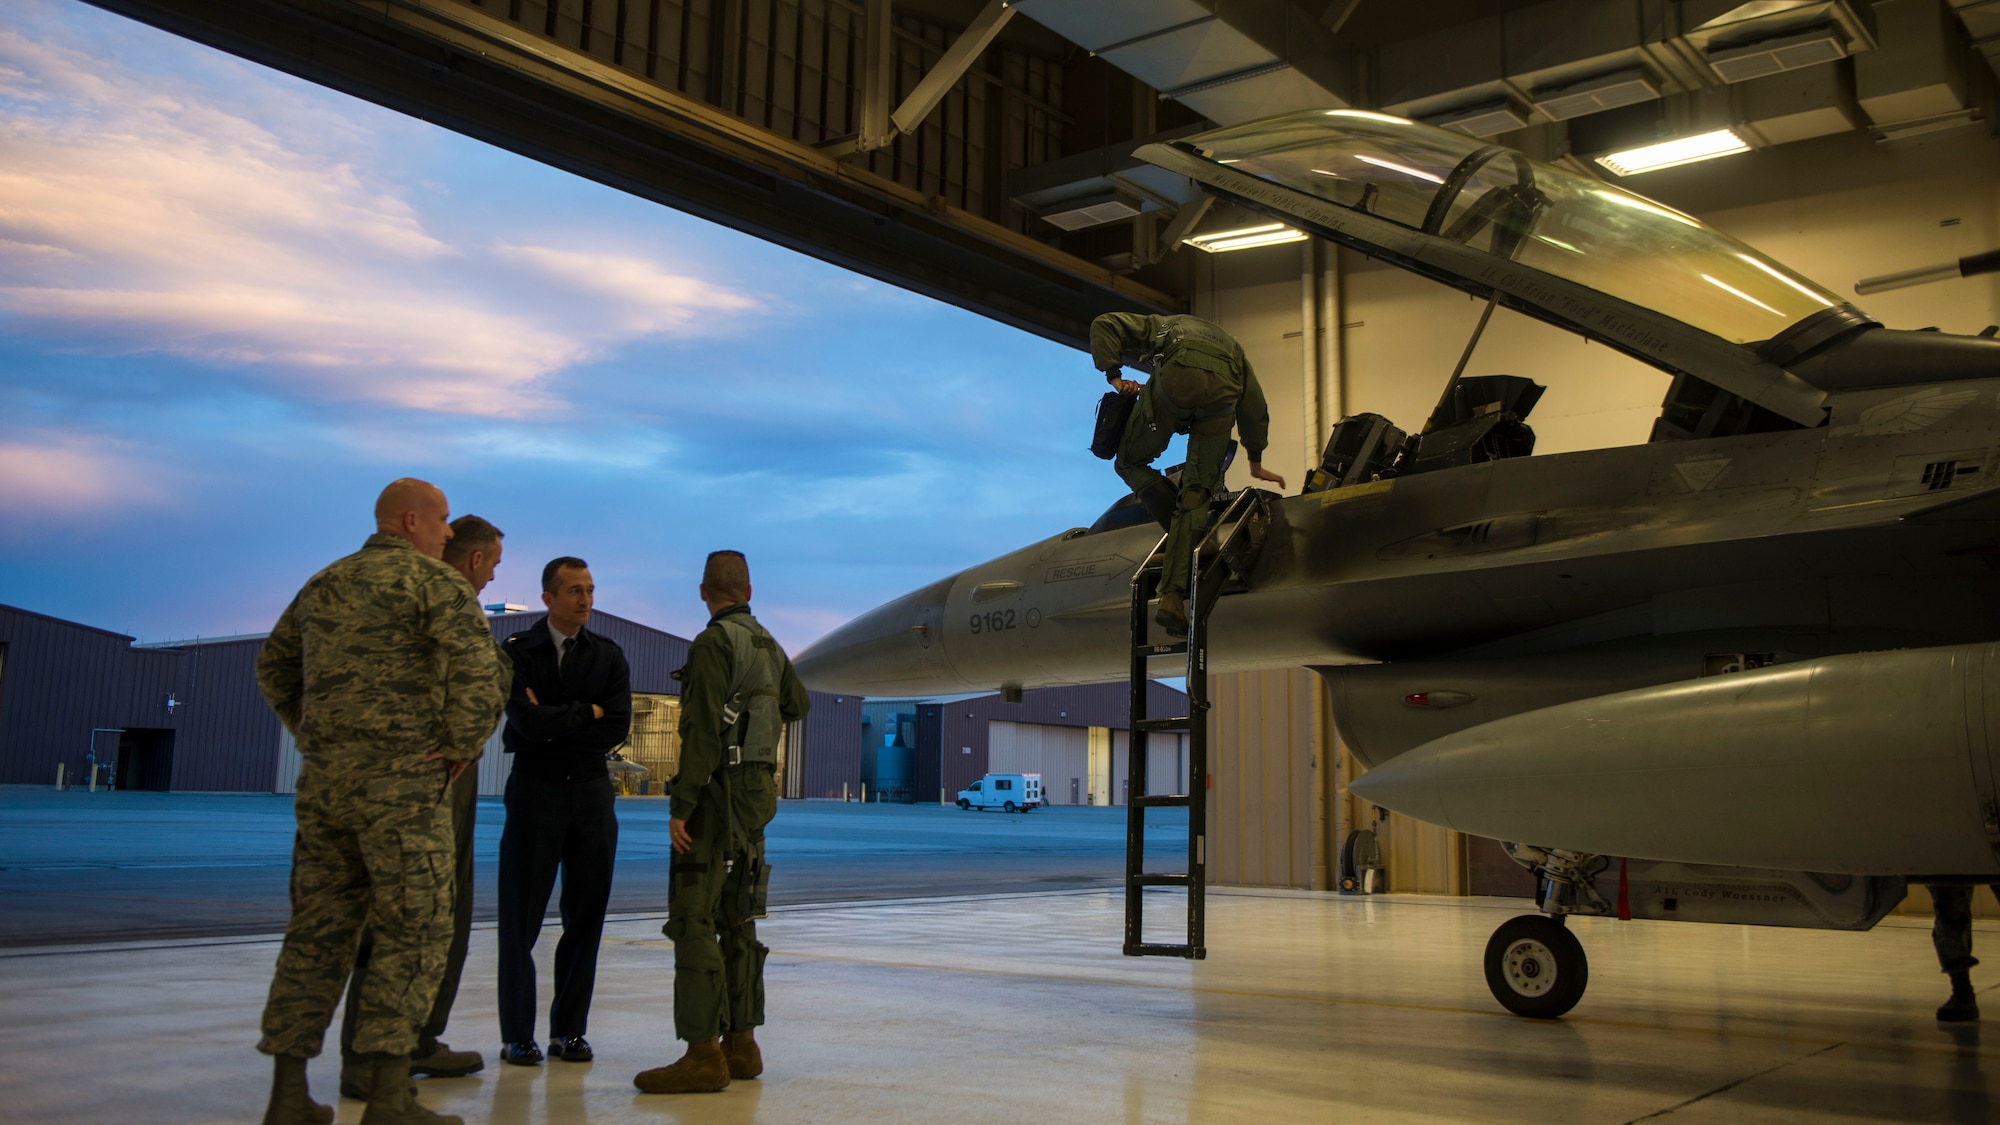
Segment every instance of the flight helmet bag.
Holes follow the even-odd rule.
[[[1116,458],[1129,420],[1138,398],[1111,390],[1100,399],[1090,451],[1099,459],[1112,460]]]
[[[726,616],[718,620],[730,640],[734,663],[734,681],[723,709],[726,763],[732,765],[755,761],[776,766],[783,722],[779,707],[779,679],[783,654],[774,638],[748,614]]]

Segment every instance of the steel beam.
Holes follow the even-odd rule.
[[[1016,10],[1005,0],[990,0],[891,116],[891,122],[899,134],[910,134],[924,121],[1012,18]]]
[[[649,199],[1072,346],[1086,346],[1090,319],[1103,310],[1180,311],[1181,301],[925,194],[885,179],[485,13],[461,0],[89,0],[98,6]]]

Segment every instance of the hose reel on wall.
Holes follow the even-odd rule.
[[[1360,829],[1350,833],[1340,849],[1338,869],[1338,888],[1341,894],[1378,894],[1387,892],[1386,868],[1378,839],[1370,829]]]

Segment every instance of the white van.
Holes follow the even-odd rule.
[[[980,781],[958,793],[957,803],[960,810],[978,810],[990,808],[999,808],[1006,812],[1027,811],[1043,804],[1041,775],[1037,773],[1024,774],[988,774]]]

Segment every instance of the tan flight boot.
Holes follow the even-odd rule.
[[[754,1029],[746,1029],[740,1032],[725,1032],[722,1037],[722,1050],[726,1058],[729,1074],[732,1079],[743,1080],[759,1078],[763,1070],[763,1062],[760,1049],[754,1038]]]
[[[262,1125],[330,1125],[334,1118],[333,1108],[313,1102],[310,1097],[306,1071],[307,1059],[298,1056],[276,1055],[273,1059],[273,1086]]]
[[[642,1072],[634,1077],[634,1085],[644,1093],[666,1094],[716,1092],[726,1089],[731,1082],[731,1068],[716,1039],[689,1041],[684,1057],[672,1064]]]
[[[1155,618],[1156,623],[1163,627],[1169,636],[1176,639],[1185,639],[1190,635],[1184,593],[1176,590],[1167,590],[1160,593]]]
[[[361,1125],[464,1125],[462,1117],[439,1114],[420,1104],[416,1096],[416,1087],[409,1077],[410,1059],[408,1055],[376,1057],[370,1061],[370,1092],[366,1108],[361,1119]]]

